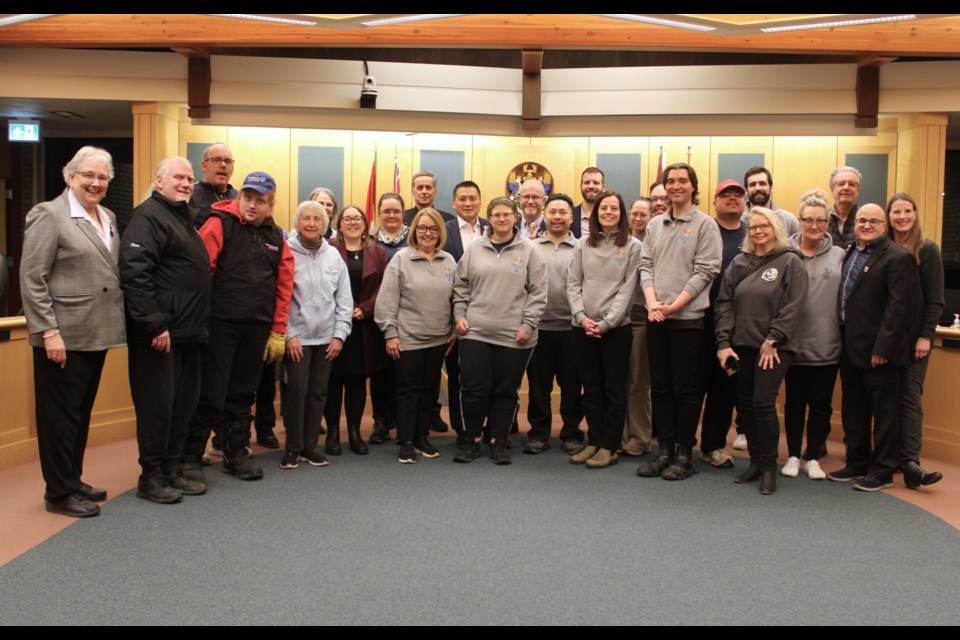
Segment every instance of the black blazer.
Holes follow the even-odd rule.
[[[464,251],[459,226],[459,217],[454,217],[454,219],[446,222],[445,225],[447,237],[443,250],[452,255],[455,261],[459,262],[463,255]],[[489,225],[488,221],[482,217],[478,217],[478,222],[483,233]]]
[[[411,224],[414,217],[419,210],[415,207],[413,207],[405,210],[403,216],[404,224],[408,226]],[[450,221],[456,217],[452,214],[436,208],[434,207],[440,214],[444,222]]]
[[[877,355],[886,358],[890,366],[904,366],[910,361],[913,348],[911,338],[917,335],[919,297],[920,285],[914,258],[907,250],[883,236],[872,251],[847,300],[842,346],[848,358],[856,368],[871,369],[871,355]],[[850,259],[852,252],[851,246],[845,259]]]
[[[582,211],[582,203],[576,206],[573,210],[573,219],[570,230],[577,239],[582,237],[581,221]]]

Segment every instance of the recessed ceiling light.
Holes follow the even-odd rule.
[[[266,15],[244,14],[207,14],[212,16],[233,18],[283,24],[287,24],[301,26],[316,26],[318,22],[312,21],[278,17]]]
[[[419,21],[439,19],[464,16],[469,14],[418,14],[414,15],[361,22],[364,26],[369,27],[393,25]]]
[[[6,17],[0,18],[0,26],[7,26],[24,22],[55,16],[60,14],[12,14]]]
[[[769,33],[811,29],[843,27],[870,24],[914,20],[918,18],[915,14],[900,15],[839,21],[813,23],[774,27],[761,28],[762,32]]]
[[[702,32],[716,31],[716,27],[658,18],[635,14],[595,14],[603,17],[668,27],[685,29]]]

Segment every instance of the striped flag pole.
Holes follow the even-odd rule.
[[[394,159],[394,163],[395,167],[393,183],[393,193],[400,194],[400,172],[398,156],[397,152],[395,150]]]
[[[377,187],[376,189],[377,156],[376,147],[373,148],[373,158],[367,193],[366,204],[366,209],[365,211],[369,229],[373,227],[375,217],[376,197]]]

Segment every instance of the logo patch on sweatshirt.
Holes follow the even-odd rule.
[[[764,281],[771,282],[776,280],[779,274],[778,268],[770,268],[765,270],[761,276]]]
[[[688,244],[691,239],[692,235],[692,229],[688,227],[684,228],[679,237],[679,241],[682,246]]]
[[[622,266],[625,262],[625,250],[621,247],[617,248],[616,255],[614,258],[614,261],[617,266]]]
[[[268,243],[264,243],[265,250],[275,253],[279,252],[279,247],[275,245]]]
[[[511,268],[513,269],[514,273],[519,273],[524,267],[524,262],[522,256],[516,256],[513,260],[511,264]]]
[[[452,282],[454,278],[454,272],[448,264],[444,264],[442,268],[444,275],[448,282]]]

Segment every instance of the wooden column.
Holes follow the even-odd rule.
[[[916,199],[919,211],[919,218],[925,236],[941,244],[947,120],[946,114],[911,114],[897,119],[897,157],[896,192],[907,192]]]
[[[522,129],[527,130],[539,130],[541,115],[541,72],[543,56],[543,50],[522,50],[523,89],[522,108]]]
[[[168,103],[134,103],[132,108],[134,121],[134,165],[133,200],[135,205],[144,199],[151,188],[154,172],[160,161],[167,157],[179,155],[180,106]]]

